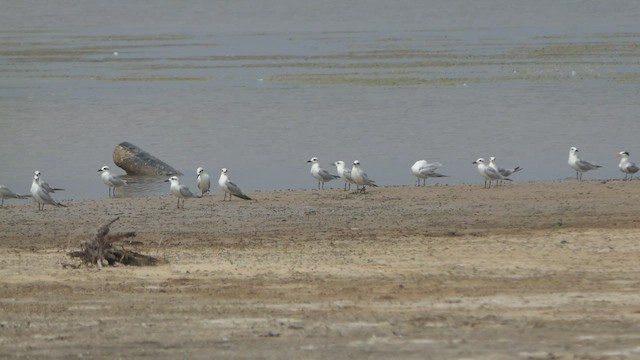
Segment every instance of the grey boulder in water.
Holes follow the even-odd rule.
[[[116,165],[126,171],[130,175],[144,175],[148,176],[163,175],[182,175],[182,173],[166,163],[143,150],[137,146],[128,142],[122,142],[115,147],[113,154],[113,160]]]

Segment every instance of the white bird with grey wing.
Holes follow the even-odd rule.
[[[486,179],[484,184],[485,188],[487,187],[491,188],[491,182],[495,180],[505,180],[510,181],[512,180],[500,174],[498,170],[486,164],[484,158],[479,158],[471,164],[477,164],[478,173]]]
[[[498,166],[496,161],[496,157],[490,157],[490,162],[489,166],[490,166],[498,171],[502,176],[507,177],[511,175],[516,172],[520,171],[523,169],[521,167],[517,166],[514,168],[508,169],[502,168]],[[502,185],[502,180],[497,180],[498,184],[498,185]]]
[[[435,172],[442,164],[438,162],[430,163],[426,160],[417,160],[411,168],[412,174],[417,177],[417,186],[420,186],[420,179],[424,180],[423,181],[423,185],[426,185],[426,178],[445,177],[449,176],[441,174]]]
[[[314,157],[307,161],[312,163],[310,172],[313,177],[318,180],[318,189],[324,189],[324,183],[336,179],[340,176],[332,174],[325,170],[321,168],[319,164],[319,159],[316,157]]]
[[[230,180],[229,176],[228,169],[222,167],[220,177],[218,182],[220,186],[224,193],[224,197],[223,201],[225,201],[228,193],[230,202],[233,195],[245,200],[253,200],[243,192],[237,184]]]
[[[351,175],[351,169],[346,169],[345,166],[345,162],[341,160],[338,161],[332,164],[336,166],[336,169],[339,177],[345,182],[345,190],[347,190],[347,184],[350,190],[350,184],[356,184]]]
[[[624,180],[626,180],[629,175],[629,180],[633,180],[633,175],[639,171],[640,169],[635,163],[629,160],[629,152],[625,151],[622,151],[618,153],[617,157],[620,158],[619,168],[621,172],[625,174]]]
[[[127,185],[127,181],[120,178],[111,174],[108,166],[104,166],[97,171],[101,173],[101,178],[104,184],[108,186],[109,190],[109,197],[115,197],[115,192],[117,188]]]
[[[600,168],[601,166],[592,163],[588,161],[584,160],[576,154],[580,151],[575,147],[571,147],[570,150],[568,161],[569,166],[576,171],[576,179],[580,181],[583,173],[588,171]]]
[[[23,195],[15,193],[5,186],[4,185],[0,185],[0,197],[1,201],[0,204],[0,208],[3,207],[4,201],[6,199],[26,199],[30,197],[32,197],[32,195]]]
[[[360,164],[361,165],[359,160],[355,160],[352,167],[351,171],[351,175],[354,181],[357,185],[361,185],[363,187],[358,191],[362,193],[366,192],[366,185],[370,186],[377,187],[374,181],[370,180],[366,172],[360,168]]]
[[[41,172],[37,170],[33,172],[35,173],[33,174],[38,175],[39,179],[38,180],[39,184],[43,189],[49,193],[54,193],[57,191],[63,191],[66,189],[51,187],[48,183],[43,180]]]
[[[66,207],[66,206],[54,200],[51,196],[39,183],[39,175],[34,175],[30,191],[32,196],[38,204],[38,210],[44,210],[44,206],[47,204],[57,207]]]
[[[201,192],[201,196],[204,196],[204,194],[209,192],[210,190],[210,178],[209,176],[202,167],[198,167],[196,171],[197,175],[197,186],[198,188]]]
[[[200,196],[196,196],[184,185],[179,183],[179,179],[177,176],[173,176],[168,179],[164,182],[170,182],[170,192],[178,198],[178,203],[177,207],[180,208],[180,200],[182,200],[182,207],[184,210],[184,200],[187,198],[201,197]]]

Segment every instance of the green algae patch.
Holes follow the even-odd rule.
[[[106,80],[120,82],[159,82],[182,81],[206,81],[211,80],[211,78],[205,77],[198,77],[176,76],[144,76],[138,77],[129,76],[129,77],[102,78],[98,80]]]
[[[28,78],[35,79],[69,80],[86,81],[100,81],[123,82],[168,82],[191,81],[208,81],[213,79],[209,77],[198,77],[176,76],[131,76],[111,77],[101,76],[79,75],[38,75],[36,76],[27,76]]]
[[[636,66],[635,62],[630,60],[640,56],[640,43],[630,42],[619,42],[611,43],[598,42],[594,43],[554,43],[543,46],[520,46],[504,52],[484,53],[452,53],[441,51],[406,49],[383,49],[308,57],[301,61],[255,61],[239,65],[245,67],[284,69],[288,73],[271,76],[267,80],[317,85],[329,85],[336,84],[360,86],[429,86],[516,81],[539,82],[583,80],[599,80],[636,81],[636,77],[622,75],[610,76],[611,68],[622,66]],[[297,69],[308,69],[315,73],[296,73]],[[225,66],[238,66],[236,63]],[[580,75],[575,75],[576,69]]]
[[[169,41],[180,41],[189,40],[193,38],[193,36],[164,34],[165,35],[143,36],[129,36],[125,35],[105,36],[83,36],[73,37],[69,38],[69,41],[96,42],[146,42]]]
[[[204,42],[191,43],[194,37],[166,34],[151,36],[86,36],[52,37],[48,43],[34,37],[33,42],[24,42],[9,38],[0,41],[0,56],[7,64],[0,71],[3,77],[23,77],[35,79],[57,79],[124,82],[211,81],[211,75],[228,78],[228,72],[244,72],[243,70],[215,71],[219,69],[260,69],[248,72],[269,81],[312,85],[391,86],[454,86],[467,84],[518,81],[532,82],[590,80],[629,82],[640,81],[634,72],[640,54],[640,42],[635,41],[639,34],[601,34],[587,42],[569,42],[566,36],[548,36],[535,38],[532,43],[514,44],[502,39],[491,39],[468,45],[455,39],[446,47],[426,43],[413,46],[406,43],[407,38],[384,37],[363,46],[359,44],[311,54],[219,54],[205,50],[190,51],[189,47],[212,47],[217,45]],[[172,48],[186,47],[185,51],[172,51],[167,58],[165,52],[156,48]],[[334,39],[329,36],[326,40],[340,42],[357,40]],[[43,72],[32,72],[28,67],[40,67]]]
[[[184,36],[168,36],[151,36],[147,37],[131,36],[78,37],[66,38],[56,38],[46,42],[38,41],[26,42],[13,39],[5,40],[0,40],[0,57],[10,58],[12,62],[36,63],[41,62],[73,62],[84,61],[91,62],[104,60],[90,58],[102,56],[109,60],[134,61],[139,59],[127,59],[113,56],[115,51],[121,52],[125,50],[135,53],[150,49],[170,47],[195,47],[214,46],[210,44],[195,44],[180,42],[191,38]],[[145,59],[149,62],[157,59]],[[79,43],[88,43],[83,45]]]
[[[623,83],[627,82],[632,83],[640,82],[640,72],[630,72],[628,73],[621,73],[611,74],[606,78],[610,80]]]
[[[575,43],[551,44],[538,48],[530,49],[526,52],[530,57],[535,58],[543,57],[544,58],[554,58],[575,57],[592,56],[596,55],[611,58],[626,56],[640,56],[640,43],[636,42],[625,42],[623,43]]]
[[[278,81],[319,85],[342,85],[365,86],[385,86],[389,87],[408,86],[457,86],[475,83],[514,80],[519,79],[510,76],[489,78],[473,77],[460,78],[446,77],[434,77],[428,78],[422,77],[386,76],[368,76],[365,74],[286,74],[266,78],[270,81]]]

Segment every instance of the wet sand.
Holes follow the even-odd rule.
[[[248,193],[258,201],[223,201],[219,191],[202,199],[187,199],[185,209],[176,209],[176,198],[169,196],[143,198],[72,201],[53,195],[69,207],[41,210],[28,201],[6,201],[0,212],[0,358],[246,358],[377,359],[404,358],[545,359],[640,358],[640,223],[638,218],[640,181],[566,181],[507,185],[484,190],[481,184],[444,186],[375,188],[366,194],[354,194],[337,188],[326,190],[259,192]],[[162,265],[152,267],[70,268],[64,265],[79,263],[66,255],[83,240],[91,238],[97,227],[119,216],[111,231],[137,231],[139,244],[125,247],[163,259]]]

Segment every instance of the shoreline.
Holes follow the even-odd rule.
[[[637,266],[640,255],[639,186],[635,181],[564,181],[551,183],[511,184],[484,190],[481,184],[374,188],[368,194],[354,194],[335,189],[251,193],[258,201],[235,200],[223,202],[221,193],[185,201],[185,209],[177,209],[174,196],[70,201],[69,207],[37,211],[35,204],[12,205],[0,210],[0,302],[5,314],[0,323],[1,354],[9,358],[76,357],[181,357],[262,358],[424,358],[426,353],[433,358],[559,358],[606,357],[615,352],[624,358],[637,356],[637,343],[640,339],[640,271]],[[63,267],[78,262],[66,255],[104,223],[119,216],[111,231],[136,231],[141,245],[124,245],[129,248],[165,260],[161,265],[148,267],[78,268]]]
[[[634,211],[640,208],[633,199],[640,194],[640,188],[635,181],[608,180],[517,183],[484,189],[481,184],[434,185],[425,187],[407,186],[381,187],[370,189],[364,195],[338,189],[316,190],[286,190],[249,193],[255,200],[247,201],[236,198],[223,202],[221,192],[215,192],[202,198],[186,199],[185,209],[176,209],[177,198],[171,195],[88,200],[62,200],[66,208],[47,207],[39,212],[33,200],[8,200],[0,211],[3,215],[0,224],[4,229],[0,234],[0,246],[24,245],[27,238],[30,246],[41,244],[55,245],[46,232],[53,232],[60,236],[78,237],[82,229],[88,236],[103,223],[117,216],[122,216],[117,226],[139,232],[139,236],[170,230],[182,230],[188,233],[221,236],[228,233],[250,233],[274,230],[288,231],[303,235],[307,229],[314,229],[322,225],[323,231],[339,231],[355,227],[365,231],[392,231],[401,230],[408,233],[445,235],[449,232],[507,232],[568,227],[607,228],[618,226],[635,228],[640,223],[635,218]],[[432,225],[423,231],[421,215]],[[313,218],[322,218],[322,224],[313,224]],[[43,239],[35,238],[34,234],[39,234]]]

